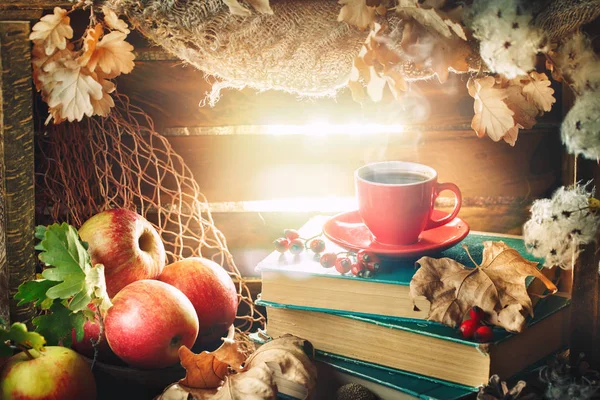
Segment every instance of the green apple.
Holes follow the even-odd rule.
[[[7,361],[0,372],[0,399],[5,400],[38,400],[45,399],[68,400],[96,400],[96,384],[89,365],[79,354],[68,348],[57,346],[47,346],[43,352],[32,350],[28,352],[35,358],[31,359],[24,351],[15,355]]]

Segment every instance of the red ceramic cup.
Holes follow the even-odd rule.
[[[407,245],[417,242],[421,233],[425,230],[434,228],[445,224],[454,219],[460,210],[462,199],[460,189],[454,183],[437,183],[437,172],[432,168],[425,165],[410,162],[390,161],[370,164],[364,166],[356,170],[355,175],[356,191],[360,215],[378,243],[393,245]],[[445,190],[452,191],[456,197],[454,210],[447,216],[439,220],[432,220],[431,216],[435,201],[439,193]]]

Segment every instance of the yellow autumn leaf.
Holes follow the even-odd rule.
[[[90,60],[94,54],[97,46],[98,42],[102,36],[104,31],[101,24],[97,24],[92,28],[88,28],[84,37],[83,38],[83,51],[82,55],[78,59],[78,63],[82,66],[87,66]]]
[[[134,67],[134,61],[133,46],[125,41],[126,35],[121,32],[113,31],[103,37],[101,41],[97,43],[96,48],[89,60],[86,67],[91,71],[95,71],[97,67],[110,78],[123,74],[130,73]]]
[[[370,26],[374,22],[377,9],[378,8],[367,6],[367,0],[339,0],[338,3],[343,5],[337,19],[340,22],[344,22],[357,27],[360,29],[364,29]]]
[[[105,78],[101,73],[96,76],[96,80],[101,84],[102,88],[102,98],[98,100],[91,98],[91,102],[93,109],[93,114],[96,115],[106,117],[110,113],[110,109],[115,105],[113,98],[110,94],[114,92],[116,88],[115,84],[111,81]]]
[[[398,4],[395,8],[397,12],[401,13],[410,18],[412,18],[418,22],[426,28],[429,28],[448,38],[452,37],[452,33],[457,31],[458,27],[450,23],[447,24],[442,17],[438,14],[436,10],[432,8],[426,9],[420,7],[417,0],[399,0]],[[462,35],[464,36],[464,31]]]
[[[55,6],[53,14],[49,14],[41,18],[33,27],[30,35],[30,39],[35,42],[38,41],[42,43],[46,55],[51,55],[56,49],[63,50],[67,47],[67,39],[71,39],[73,36],[73,30],[70,25],[70,19],[67,14],[68,11]]]
[[[532,102],[537,107],[540,112],[546,111],[550,111],[556,100],[553,95],[554,91],[550,86],[550,82],[545,73],[538,73],[534,71],[530,73],[530,80],[523,88],[523,92],[528,101]]]
[[[58,65],[50,71],[49,71],[53,85],[47,101],[49,107],[55,109],[58,116],[71,122],[76,120],[80,122],[84,115],[93,116],[94,110],[91,101],[92,99],[99,100],[103,97],[102,84],[98,83],[87,69],[82,67],[75,61],[70,60]]]
[[[131,33],[126,22],[118,18],[115,12],[106,6],[102,6],[102,12],[104,15],[104,21],[109,28],[126,34]]]
[[[495,80],[491,75],[486,77],[478,79],[470,78],[468,84],[469,92],[475,100],[474,105],[475,114],[471,125],[479,137],[483,137],[487,134],[493,141],[498,141],[507,135],[508,143],[513,142],[515,135],[514,129],[516,125],[513,118],[513,113],[504,101],[508,94],[505,89],[494,88]]]

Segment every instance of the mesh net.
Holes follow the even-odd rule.
[[[228,249],[225,237],[215,226],[207,201],[182,158],[174,152],[166,138],[155,132],[151,119],[141,110],[130,104],[126,96],[114,94],[116,106],[107,118],[88,118],[77,124],[64,123],[49,126],[45,132],[37,136],[36,167],[36,207],[39,216],[48,212],[52,221],[65,221],[77,227],[93,215],[106,209],[120,207],[136,211],[152,223],[162,237],[169,263],[186,257],[199,256],[210,258],[223,266],[237,284],[240,305],[245,302],[246,307],[240,307],[237,326],[243,331],[249,331],[255,322],[262,324],[265,318],[254,308],[249,289],[239,272]]]
[[[273,16],[254,12],[246,17],[232,15],[223,0],[109,0],[110,6],[119,12],[125,14],[138,30],[168,51],[206,73],[221,78],[223,82],[216,84],[208,99],[211,105],[217,100],[221,89],[225,87],[243,88],[247,86],[259,90],[281,90],[303,96],[332,96],[347,84],[353,61],[368,33],[336,21],[341,7],[336,0],[270,0]],[[596,18],[600,10],[597,0],[539,0],[537,24],[546,30],[551,38],[559,38]],[[377,21],[389,27],[391,42],[401,40],[402,20],[391,11]],[[409,64],[401,67],[407,80],[427,79],[433,75],[432,70],[416,70]],[[479,60],[477,56],[469,65],[479,70]]]

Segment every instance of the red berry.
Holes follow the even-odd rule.
[[[352,264],[351,269],[352,274],[356,276],[362,276],[364,272],[365,268],[364,264],[360,262],[359,262]]]
[[[304,249],[304,244],[302,240],[298,239],[295,239],[290,242],[289,249],[290,253],[295,254],[300,254]]]
[[[320,258],[320,264],[325,268],[330,268],[334,266],[337,259],[337,255],[334,253],[324,253]]]
[[[470,319],[476,321],[477,323],[481,323],[485,316],[485,312],[480,308],[477,306],[475,306],[469,310]]]
[[[352,267],[352,263],[350,259],[346,257],[341,257],[343,258],[338,258],[335,262],[335,268],[339,273],[344,274],[350,271]]]
[[[366,269],[371,272],[374,273],[378,272],[380,269],[381,264],[378,262],[370,262],[366,264]]]
[[[286,252],[288,250],[290,243],[288,239],[286,238],[277,238],[273,243],[275,247],[276,250],[282,253]]]
[[[309,246],[311,250],[315,253],[320,253],[324,251],[326,247],[324,240],[320,239],[314,239],[310,242]]]
[[[292,229],[285,229],[284,232],[285,237],[291,241],[300,237],[299,233],[296,230]]]
[[[364,250],[359,250],[357,254],[357,260],[362,262],[366,264],[371,263],[380,263],[380,260],[378,256],[371,252]]]
[[[492,340],[493,336],[493,331],[491,327],[490,326],[482,325],[477,328],[474,334],[474,337],[476,341],[481,342],[489,342]]]
[[[473,320],[465,320],[460,326],[460,330],[463,338],[468,339],[472,338],[476,331],[480,326],[479,323]]]

